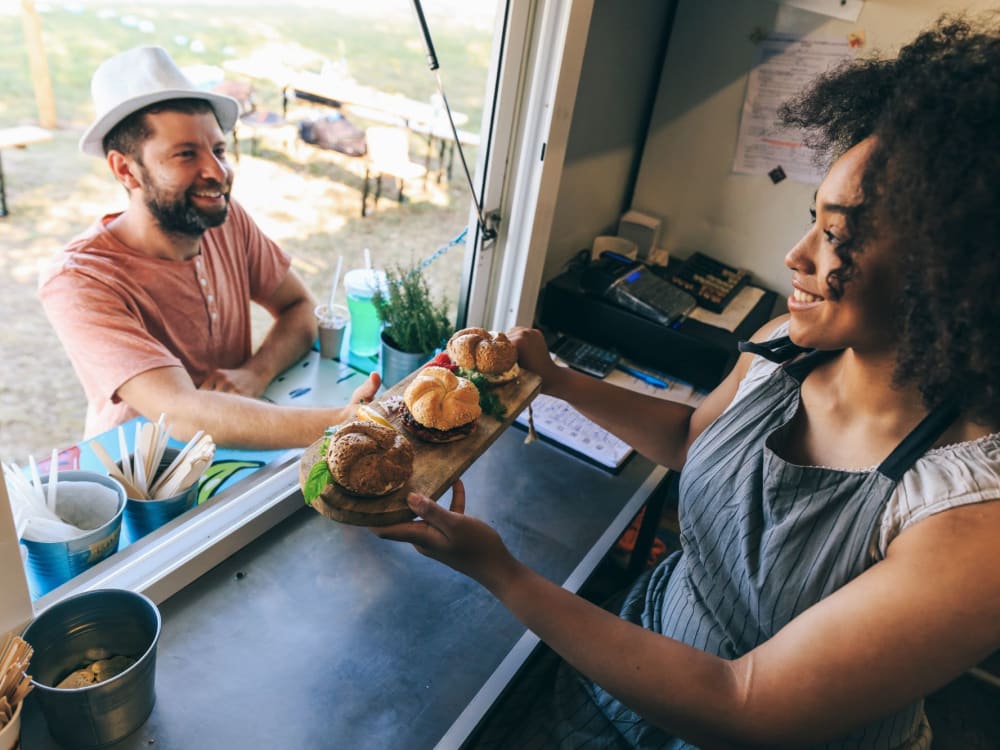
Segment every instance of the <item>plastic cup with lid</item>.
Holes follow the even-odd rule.
[[[350,352],[355,355],[365,357],[377,355],[380,350],[380,336],[382,325],[374,305],[373,299],[376,289],[386,289],[386,278],[383,271],[364,268],[349,270],[344,277],[344,283],[347,296],[347,305],[350,316],[350,328],[348,344]]]

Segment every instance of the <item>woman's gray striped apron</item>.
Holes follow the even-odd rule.
[[[771,637],[797,615],[859,575],[871,564],[870,554],[883,510],[900,478],[954,420],[957,412],[948,406],[934,410],[874,471],[850,471],[793,465],[778,457],[787,428],[800,406],[800,383],[815,366],[838,352],[811,352],[779,369],[718,418],[692,445],[679,483],[682,548],[636,582],[621,607],[621,617],[729,660],[743,655]],[[543,681],[551,680],[553,667],[543,659],[507,700],[474,748],[662,748],[670,750],[693,747],[649,724],[602,689],[562,663],[552,693],[542,687]],[[864,728],[819,747],[891,749],[910,745],[926,731],[922,700]],[[779,363],[803,352],[785,337],[760,345],[740,345]]]
[[[679,483],[683,552],[669,557],[633,588],[622,607],[622,616],[648,628],[728,659],[739,657],[770,638],[793,618],[862,573],[871,563],[870,554],[883,510],[901,477],[956,418],[955,410],[946,406],[932,411],[875,471],[849,471],[791,464],[779,457],[788,426],[799,408],[801,382],[816,365],[835,356],[837,352],[812,352],[783,367],[716,420],[692,445]],[[823,744],[824,748],[895,748],[906,744],[923,730],[922,700],[834,742]],[[642,720],[596,686],[591,694],[631,747],[686,748],[689,744],[671,738]],[[784,336],[763,347],[746,347],[778,361],[800,352]]]

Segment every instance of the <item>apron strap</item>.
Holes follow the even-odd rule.
[[[791,342],[790,337],[786,335],[760,343],[748,341],[738,341],[738,348],[740,352],[749,352],[763,357],[772,362],[781,364],[804,352],[811,350],[800,347]]]
[[[960,410],[955,402],[949,400],[940,404],[930,411],[924,418],[900,443],[878,468],[879,473],[897,482],[959,416]]]
[[[757,344],[749,341],[738,342],[738,349],[742,352],[749,352],[763,357],[772,362],[783,365],[786,373],[801,384],[805,377],[813,368],[839,354],[840,350],[823,351],[801,347],[793,343],[788,335]],[[806,355],[794,360],[790,361],[802,354]]]

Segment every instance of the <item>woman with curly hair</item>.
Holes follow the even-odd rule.
[[[681,548],[633,585],[615,615],[550,583],[515,560],[491,527],[465,514],[464,489],[455,484],[450,511],[414,494],[409,503],[422,520],[376,531],[385,538],[403,541],[479,581],[564,660],[551,694],[534,696],[499,733],[486,732],[502,746],[689,748],[816,746],[828,748],[929,748],[932,736],[922,699],[1000,648],[1000,348],[1000,307],[993,296],[1000,287],[1000,27],[991,15],[976,22],[945,17],[892,58],[852,62],[826,75],[782,112],[786,121],[811,131],[833,163],[816,194],[812,227],[786,255],[793,290],[786,315],[762,328],[723,383],[696,409],[626,391],[553,364],[537,330],[515,329],[521,365],[543,376],[543,390],[569,402],[649,457],[680,471]]]

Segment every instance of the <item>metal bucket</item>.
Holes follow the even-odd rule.
[[[61,471],[58,475],[58,481],[91,482],[105,486],[115,491],[119,497],[118,510],[112,518],[100,526],[68,541],[60,542],[41,542],[28,539],[20,539],[28,553],[27,562],[34,595],[40,597],[117,551],[126,499],[125,490],[119,482],[99,473],[90,471]],[[48,486],[47,476],[43,481],[43,487]],[[58,509],[58,490],[56,501]]]
[[[168,498],[149,500],[137,499],[129,497],[126,503],[124,517],[126,541],[130,544],[163,525],[177,516],[196,505],[200,481],[195,481],[192,485],[180,493]],[[166,448],[154,477],[154,481],[170,464],[179,453],[178,449]]]
[[[161,629],[161,618],[157,606],[145,596],[127,590],[97,589],[67,598],[42,612],[25,629],[22,636],[34,649],[29,668],[35,692],[53,739],[68,747],[90,750],[114,743],[129,735],[146,721],[155,703],[155,669],[156,649]],[[74,689],[53,688],[72,672],[95,661],[113,656],[127,656],[137,660],[129,668],[106,681]]]
[[[383,385],[388,388],[396,384],[429,360],[434,356],[434,352],[420,353],[405,352],[395,348],[387,342],[383,333],[381,343],[380,357],[381,361],[381,377]]]

